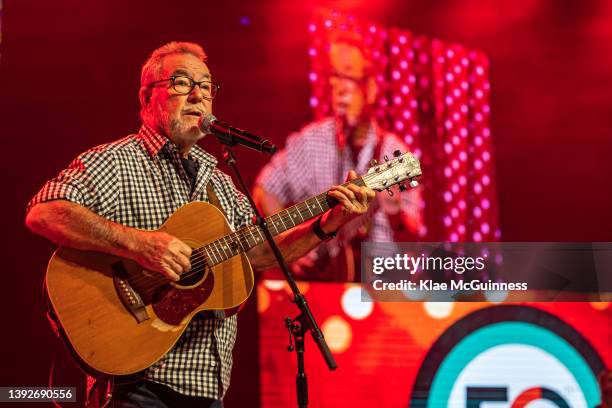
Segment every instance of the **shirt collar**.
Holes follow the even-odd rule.
[[[165,136],[161,134],[144,124],[143,123],[136,137],[141,140],[145,148],[152,158],[156,157],[165,148],[169,150],[176,150],[176,146]],[[198,161],[214,167],[218,162],[216,158],[201,148],[197,145],[194,145],[190,151],[190,155]]]

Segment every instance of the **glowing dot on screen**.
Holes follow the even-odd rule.
[[[446,53],[447,57],[449,58],[453,58],[454,54],[454,51],[452,49],[448,49]]]
[[[452,219],[448,216],[445,216],[443,220],[444,224],[446,227],[450,227],[452,223]]]
[[[465,151],[461,151],[459,154],[459,158],[460,160],[465,162],[466,160],[467,162],[467,153]]]
[[[308,26],[308,30],[311,32],[315,32],[317,28],[315,24],[314,23],[310,23]]]
[[[455,121],[459,121],[461,117],[459,113],[458,112],[454,112],[456,113],[453,113],[453,120]]]
[[[411,50],[407,52],[407,56],[409,59],[413,59],[414,57],[414,52]]]
[[[452,145],[448,142],[444,144],[444,151],[448,154],[450,154],[452,151]]]
[[[489,137],[490,135],[490,130],[489,128],[485,128],[484,130],[483,128],[483,136],[485,137]]]
[[[488,151],[484,151],[482,154],[483,161],[488,162],[490,159],[490,153]]]
[[[321,327],[325,338],[329,347],[332,352],[341,353],[347,350],[351,344],[353,335],[350,325],[340,316],[335,315],[330,317],[324,321]]]
[[[395,55],[399,54],[400,50],[400,48],[398,46],[394,45],[391,48],[391,50],[392,54],[396,54]]]
[[[263,280],[263,285],[270,290],[276,291],[281,290],[285,287],[286,283],[286,281],[282,280]]]
[[[454,79],[454,77],[452,73],[447,73],[446,75],[446,79],[448,82],[452,82]]]
[[[451,163],[451,167],[455,170],[457,170],[460,166],[460,164],[458,160],[454,159]]]
[[[455,75],[456,74],[460,74],[461,72],[461,66],[457,65],[454,68]]]
[[[376,76],[376,80],[379,82],[383,82],[384,81],[384,77],[380,74]]]
[[[462,81],[460,87],[461,85],[461,87],[464,91],[468,89],[469,87],[469,85],[467,81]]]
[[[408,81],[410,84],[414,84],[416,83],[416,79],[415,75],[412,74],[408,76]]]
[[[455,136],[452,137],[452,143],[456,146],[458,146],[460,143],[461,142],[459,137],[455,135]]]
[[[404,124],[403,122],[398,120],[398,121],[395,122],[395,128],[400,131],[404,129]]]
[[[482,212],[481,208],[477,206],[478,207],[474,207],[473,212],[473,213],[476,218],[480,218],[482,214]]]
[[[479,231],[475,231],[472,237],[475,242],[479,242],[482,241],[482,236],[480,232]]]
[[[407,69],[408,67],[408,62],[405,60],[401,60],[400,63],[400,67],[403,69]]]
[[[417,147],[418,148],[414,148],[413,153],[416,158],[420,160],[422,157],[422,153],[421,149]]]
[[[450,178],[452,175],[452,171],[450,167],[446,166],[444,169],[444,175],[448,178]]]
[[[417,101],[413,99],[414,100],[411,100],[409,105],[410,105],[411,108],[416,109],[418,106]]]
[[[490,90],[490,85],[489,81],[484,81],[482,85],[484,90]]]
[[[499,240],[501,237],[501,231],[500,229],[496,229],[495,232],[495,239]],[[500,256],[501,258],[501,255]]]
[[[610,306],[610,302],[590,302],[591,307],[599,311],[602,311],[606,309]]]
[[[457,218],[459,215],[459,211],[458,209],[453,207],[450,212],[451,212],[451,216],[454,218]]]
[[[376,33],[377,29],[376,26],[372,25],[369,28],[370,33]]]
[[[488,104],[484,104],[482,107],[483,112],[488,113],[490,113],[490,106]]]
[[[461,64],[465,67],[467,67],[469,63],[469,61],[466,57],[462,57],[461,60]]]
[[[459,200],[458,205],[459,209],[461,210],[465,210],[466,206],[466,201],[462,199],[463,200]]]
[[[465,176],[463,175],[461,175],[458,180],[460,185],[463,186],[465,186],[467,184],[467,180]]]
[[[309,78],[311,82],[315,82],[317,79],[317,74],[315,72],[311,72],[309,75]]]
[[[404,118],[405,119],[409,119],[411,116],[411,114],[409,110],[403,110],[402,115]]]
[[[476,159],[474,162],[474,167],[478,170],[482,169],[483,165],[482,161],[480,159]]]
[[[445,99],[446,104],[451,106],[454,101],[452,97],[450,96],[446,96]]]
[[[445,125],[446,129],[451,129],[453,125],[451,120],[448,119],[445,121]]]
[[[453,242],[458,242],[459,238],[458,234],[454,232],[450,234],[450,241]]]
[[[317,52],[315,48],[309,48],[309,54],[312,58],[313,57],[317,55]]]
[[[404,142],[405,140],[406,144],[410,145],[412,144],[414,139],[413,139],[412,135],[408,134],[404,137]],[[417,157],[418,158],[419,156],[415,154]]]
[[[464,127],[459,130],[459,134],[464,138],[468,136],[468,132],[467,128]]]
[[[483,234],[488,234],[490,232],[490,228],[489,224],[485,222],[481,226],[481,230]]]
[[[474,184],[474,192],[478,194],[480,194],[482,191],[482,185],[478,182]]]
[[[460,107],[460,111],[465,114],[469,113],[468,112],[468,108],[466,104],[462,104]]]
[[[315,107],[318,106],[318,99],[315,97],[311,97],[309,101],[311,107]]]
[[[486,186],[488,186],[490,183],[490,178],[487,174],[483,175],[482,180],[482,184]]]
[[[400,44],[405,44],[407,41],[406,37],[404,35],[400,35],[402,36],[399,36],[398,41],[399,39]]]
[[[431,317],[437,319],[442,319],[448,317],[452,312],[454,306],[454,302],[424,302],[423,305],[427,314]]]
[[[458,193],[460,188],[458,184],[457,183],[453,183],[451,186],[451,190],[454,194]]]
[[[419,56],[419,62],[422,64],[426,64],[428,62],[429,58],[427,54],[423,53],[422,52]]]
[[[271,302],[270,295],[269,291],[263,286],[257,286],[257,309],[259,313],[264,313],[269,307]]]
[[[477,146],[481,146],[483,144],[483,140],[481,136],[477,136],[474,138],[474,142]]]
[[[463,225],[459,225],[457,229],[459,234],[463,235],[464,233],[465,235],[466,230],[464,225],[462,224]]]
[[[374,303],[371,301],[362,301],[362,291],[361,287],[357,286],[355,287],[351,287],[346,290],[342,296],[341,301],[343,311],[350,317],[357,320],[365,319],[367,317],[372,313]]]
[[[456,98],[460,97],[461,93],[460,89],[459,88],[455,88],[453,92],[453,94]]]
[[[453,201],[452,200],[452,193],[450,191],[446,191],[443,196],[446,203]]]
[[[485,210],[490,208],[490,202],[487,198],[483,198],[481,201],[481,205],[484,210],[485,208]]]
[[[475,93],[476,98],[481,99],[484,95],[483,91],[479,89],[477,89]]]
[[[477,112],[474,116],[475,120],[478,122],[482,122],[483,120],[483,115],[479,112]]]
[[[483,75],[484,73],[484,68],[481,66],[477,66],[476,69],[476,73],[479,75]]]
[[[402,103],[402,99],[401,96],[397,95],[393,98],[394,104],[399,105]]]
[[[399,71],[395,70],[392,73],[393,80],[394,79],[396,80],[400,79],[401,75]]]

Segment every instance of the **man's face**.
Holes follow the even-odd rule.
[[[212,101],[204,98],[204,92],[197,84],[189,94],[181,95],[172,87],[172,81],[161,82],[152,87],[149,103],[146,107],[151,123],[146,123],[163,133],[179,146],[191,145],[204,136],[198,126],[199,121],[202,116],[212,112]],[[211,79],[210,72],[206,64],[193,55],[189,54],[172,54],[163,58],[161,75],[157,80],[168,78],[172,76],[183,76],[191,78],[197,82]]]
[[[330,83],[332,96],[332,106],[334,113],[344,119],[349,126],[355,126],[366,117],[366,108],[371,102],[368,93],[368,79],[366,76],[366,62],[362,53],[358,48],[349,44],[341,43],[332,43],[329,54],[331,67],[332,71],[330,79]]]

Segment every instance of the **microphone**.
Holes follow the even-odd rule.
[[[277,150],[276,146],[267,140],[251,134],[243,130],[232,127],[228,124],[223,122],[219,122],[215,116],[211,114],[207,114],[200,119],[199,126],[200,130],[206,134],[212,134],[218,138],[220,142],[229,146],[241,145],[263,153],[272,154]]]

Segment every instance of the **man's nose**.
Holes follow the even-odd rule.
[[[189,99],[193,102],[201,102],[204,98],[204,92],[197,83],[189,94]]]

